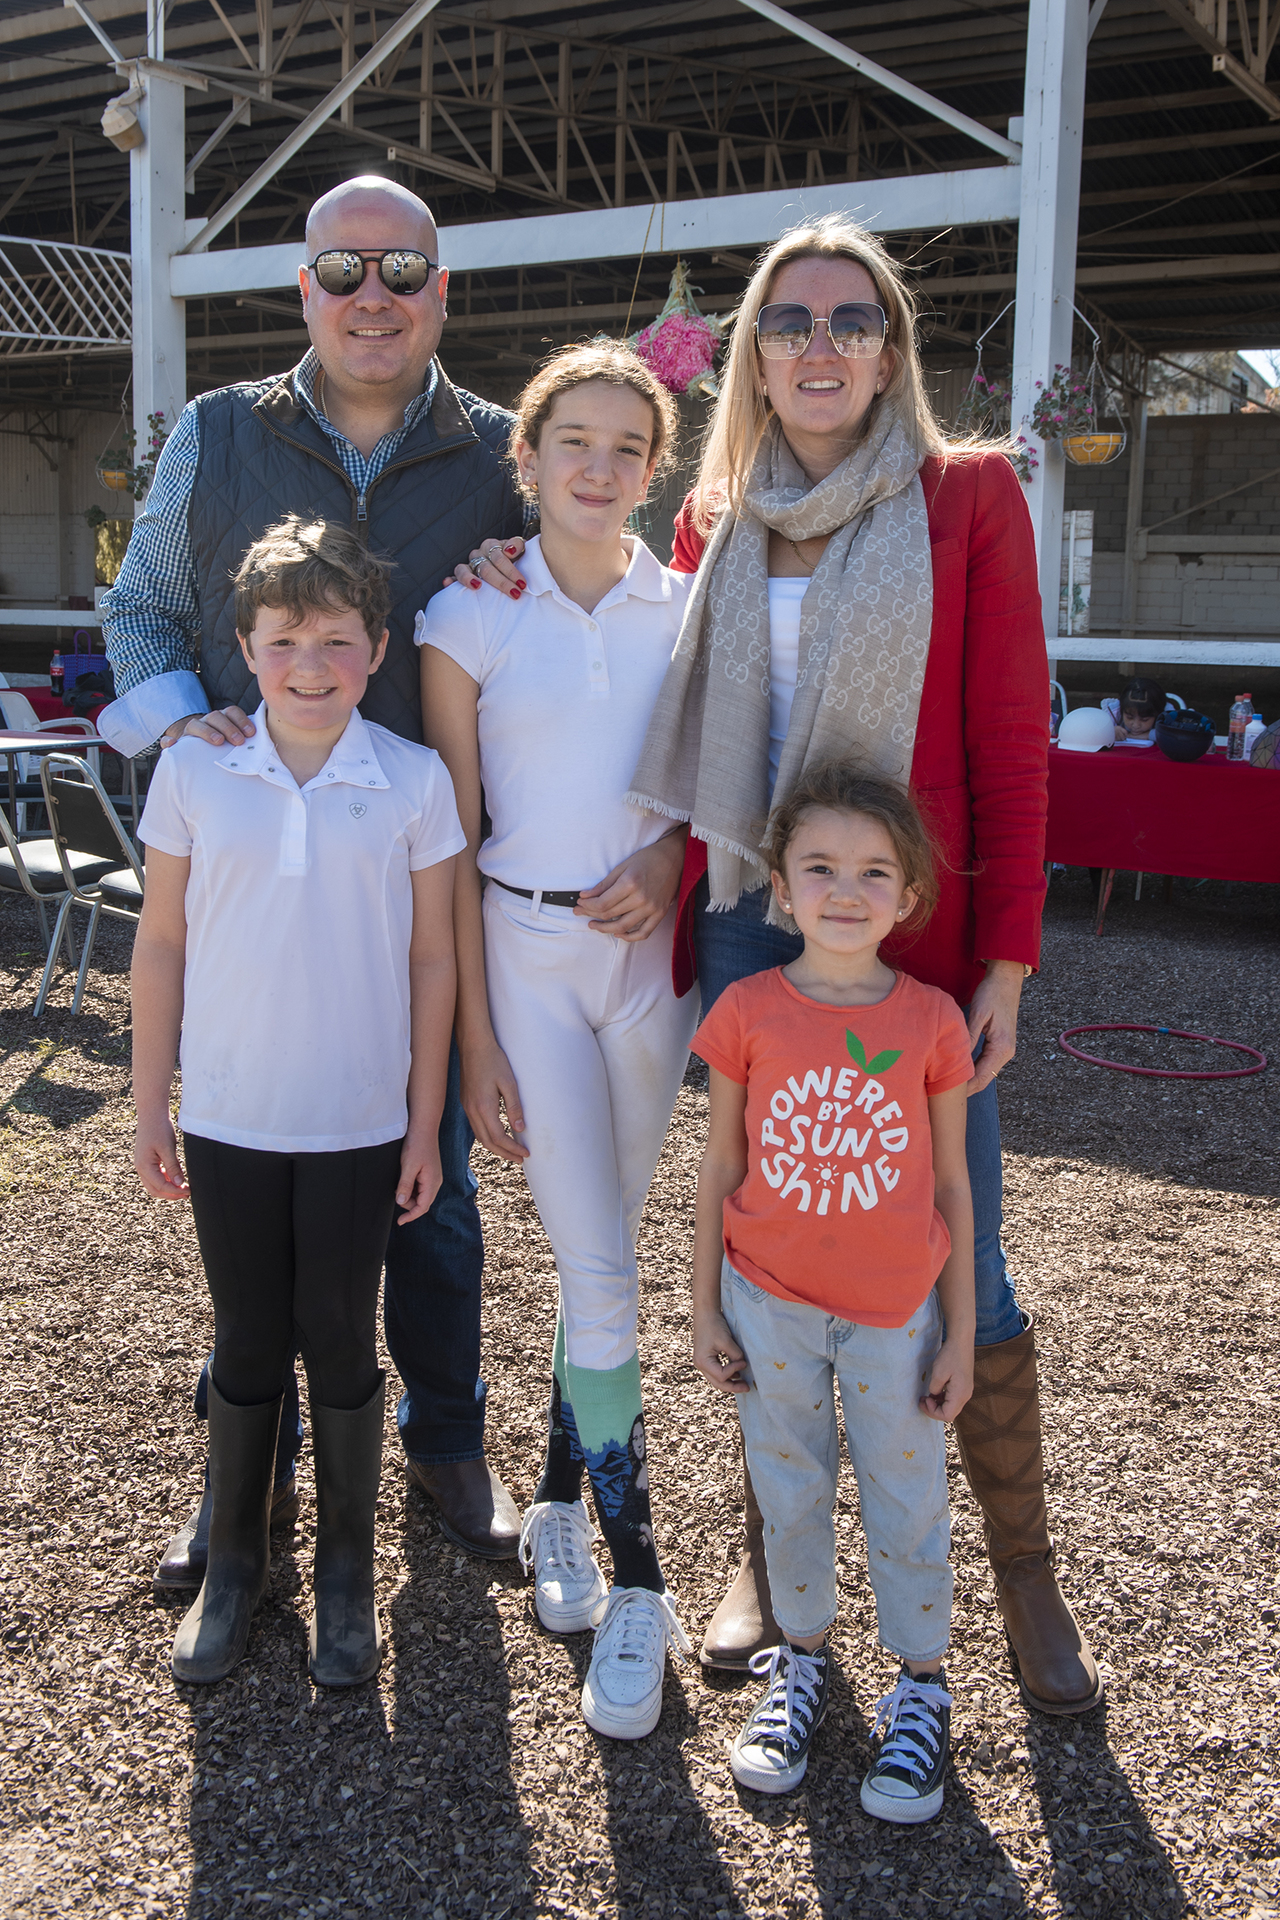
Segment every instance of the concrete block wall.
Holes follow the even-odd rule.
[[[1168,520],[1159,533],[1179,539],[1178,551],[1152,554],[1138,566],[1137,630],[1178,634],[1272,637],[1280,633],[1280,555],[1206,555],[1196,544],[1201,536],[1280,536],[1280,414],[1154,416],[1149,420],[1141,523],[1149,528]],[[1132,442],[1118,461],[1101,469],[1067,468],[1065,504],[1068,509],[1093,508],[1095,515],[1091,625],[1095,634],[1119,629],[1122,609],[1125,533]],[[1173,520],[1185,507],[1220,494],[1231,496]],[[1273,477],[1239,492],[1235,490],[1267,473]]]

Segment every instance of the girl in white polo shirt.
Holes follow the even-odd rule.
[[[522,1532],[522,1557],[533,1569],[538,1615],[553,1632],[598,1628],[582,1704],[589,1725],[616,1738],[640,1738],[658,1723],[667,1644],[688,1651],[654,1548],[637,1345],[636,1231],[687,1060],[698,996],[676,999],[671,980],[672,916],[687,830],[624,801],[647,724],[678,633],[692,578],[667,571],[624,526],[670,449],[676,417],[670,396],[627,348],[600,343],[555,355],[519,398],[511,448],[523,487],[538,503],[541,531],[521,560],[528,591],[517,600],[450,586],[419,616],[425,733],[451,770],[470,855],[457,864],[455,907],[463,1100],[478,1140],[523,1168],[556,1257],[560,1293],[545,1468]],[[591,1554],[591,1528],[580,1494],[585,1466],[614,1569],[611,1591]],[[482,788],[492,827],[481,845]]]
[[[438,1139],[455,994],[451,912],[454,857],[464,845],[448,776],[437,755],[365,721],[355,708],[387,645],[388,572],[346,528],[289,517],[251,546],[236,580],[236,628],[264,698],[251,739],[218,752],[185,739],[160,759],[139,831],[148,849],[146,898],[133,956],[133,1072],[138,1125],[134,1164],[147,1191],[161,1199],[191,1200],[217,1327],[209,1390],[209,1455],[212,1501],[207,1578],[176,1637],[171,1666],[180,1681],[218,1681],[245,1652],[252,1614],[269,1582],[269,1519],[276,1439],[285,1382],[299,1347],[306,1365],[316,1463],[317,1523],[310,1667],[318,1684],[353,1685],[376,1672],[382,1647],[374,1596],[374,1522],[382,1452],[384,1389],[375,1342],[379,1279],[395,1206],[403,1224],[426,1212],[441,1183]],[[168,1104],[180,1031],[186,1186]]]

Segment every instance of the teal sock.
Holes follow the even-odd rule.
[[[568,1406],[591,1481],[599,1522],[613,1557],[615,1585],[666,1590],[654,1544],[638,1353],[616,1368],[604,1370],[585,1369],[562,1359],[561,1406]]]

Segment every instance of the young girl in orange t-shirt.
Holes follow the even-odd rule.
[[[784,1644],[751,1660],[768,1684],[730,1753],[735,1778],[760,1792],[785,1793],[801,1781],[830,1687],[826,1635],[836,1611],[833,1513],[839,1460],[835,1381],[858,1485],[881,1643],[902,1662],[899,1682],[877,1709],[883,1739],[860,1792],[864,1810],[886,1820],[916,1824],[940,1811],[949,1746],[949,1705],[941,1661],[948,1642],[952,1589],[944,1430],[972,1393],[975,1313],[972,1212],[965,1155],[966,1086],[973,1073],[966,1023],[952,998],[884,965],[877,948],[893,928],[925,921],[938,893],[928,836],[904,790],[838,762],[804,776],[773,819],[768,849],[776,907],[804,938],[792,964],[742,980],[721,995],[691,1044],[709,1062],[711,1127],[699,1177],[693,1292],[694,1361],[717,1388],[736,1395],[751,1477],[763,1512],[769,1581]]]

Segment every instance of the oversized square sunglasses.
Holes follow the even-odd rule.
[[[818,325],[825,326],[832,347],[843,356],[858,358],[878,357],[884,347],[887,331],[886,315],[879,305],[861,302],[843,302],[832,308],[828,318],[816,318],[807,306],[797,302],[778,302],[762,307],[755,328],[758,348],[763,358],[779,360],[800,357],[807,349]]]
[[[325,293],[340,297],[352,294],[364,283],[369,263],[376,261],[380,280],[390,293],[403,296],[418,295],[426,285],[430,274],[438,265],[419,250],[395,249],[365,254],[358,251],[333,249],[321,252],[307,266]]]

